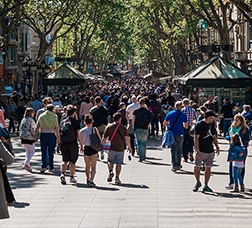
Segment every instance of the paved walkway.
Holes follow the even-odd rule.
[[[39,146],[36,147],[36,153],[32,161],[32,165],[36,170],[30,173],[20,168],[25,157],[19,138],[15,137],[13,141],[16,152],[16,158],[14,164],[9,167],[8,174],[18,205],[14,207],[9,207],[11,218],[6,220],[0,220],[0,228],[7,228],[15,227],[19,228],[66,227],[70,228],[81,227],[113,228],[117,227],[134,228],[179,227],[183,228],[210,227],[232,228],[237,227],[252,227],[252,147],[249,148],[249,155],[247,161],[246,177],[245,182],[247,188],[245,194],[234,194],[224,188],[228,181],[228,165],[226,161],[228,145],[225,140],[220,139],[221,155],[216,157],[210,184],[214,191],[214,194],[204,194],[200,191],[196,193],[192,191],[195,182],[193,174],[193,163],[183,163],[183,170],[176,173],[171,172],[170,159],[170,150],[160,148],[160,141],[154,140],[148,141],[147,163],[138,163],[135,157],[129,162],[125,154],[125,165],[121,174],[122,185],[119,186],[107,183],[107,165],[103,162],[98,162],[96,181],[98,188],[86,188],[83,156],[78,157],[76,176],[79,184],[62,186],[59,179],[59,166],[61,162],[61,155],[55,155],[55,160],[57,172],[53,174],[39,174],[40,157],[41,158]]]

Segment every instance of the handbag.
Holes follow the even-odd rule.
[[[174,135],[172,131],[172,130],[176,123],[181,113],[181,111],[177,116],[171,128],[167,130],[164,134],[162,138],[162,142],[161,146],[164,148],[171,148],[171,147],[175,141]]]
[[[105,140],[107,141],[103,144],[103,148],[106,153],[109,153],[112,140],[113,140],[116,133],[120,125],[121,124],[118,124],[114,131],[110,140]]]
[[[101,141],[96,132],[96,129],[94,128],[92,128],[92,134],[89,135],[91,142],[91,148],[92,148],[97,151],[101,151],[103,148],[103,144],[102,146]]]

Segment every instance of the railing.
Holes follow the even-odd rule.
[[[246,61],[247,59],[247,52],[245,51],[241,52],[235,52],[235,60],[238,61]]]

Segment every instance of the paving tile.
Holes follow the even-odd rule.
[[[30,203],[23,208],[9,207],[11,218],[6,220],[0,220],[0,228],[35,228],[39,227],[52,228],[72,227],[101,228],[137,228],[174,228],[178,227],[185,228],[219,227],[224,228],[250,228],[252,223],[251,213],[252,209],[252,173],[252,166],[248,165],[252,163],[252,147],[250,146],[247,161],[245,184],[247,188],[246,194],[234,194],[224,188],[228,181],[228,168],[227,157],[228,143],[220,138],[222,152],[220,156],[215,158],[213,173],[209,184],[216,191],[212,194],[204,194],[200,191],[196,193],[192,191],[195,181],[193,174],[193,163],[183,163],[183,170],[175,174],[171,172],[170,159],[170,150],[164,149],[153,150],[154,146],[159,143],[149,140],[150,149],[146,152],[150,158],[148,163],[137,163],[138,158],[133,158],[131,162],[127,161],[126,155],[121,177],[123,184],[119,186],[106,182],[108,172],[106,163],[98,162],[95,181],[98,188],[86,188],[83,156],[77,160],[77,174],[78,184],[62,186],[59,180],[59,172],[52,175],[33,173],[28,173],[20,168],[24,157],[24,150],[18,140],[13,143],[16,150],[16,162],[8,168],[8,174],[16,198],[18,202]],[[40,158],[40,152],[36,152],[32,160],[33,167],[39,170]],[[55,165],[58,171],[61,163],[61,156],[55,154]],[[205,177],[201,175],[201,182]],[[37,143],[35,148],[39,149]]]

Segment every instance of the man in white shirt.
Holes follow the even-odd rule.
[[[140,106],[135,95],[132,95],[131,100],[132,103],[131,104],[127,106],[126,111],[126,116],[128,123],[127,130],[128,128],[128,133],[130,138],[130,142],[132,150],[132,153],[133,157],[135,153],[134,138],[134,134],[132,124],[133,112],[138,109],[140,108]]]

